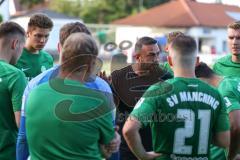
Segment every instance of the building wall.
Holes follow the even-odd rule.
[[[227,52],[228,52],[226,40],[227,40],[227,29],[225,28],[218,28],[200,27],[192,27],[186,31],[186,34],[193,36],[198,42],[201,39],[206,39],[206,41],[210,42],[208,43],[209,47],[213,46],[216,50],[216,53],[219,54],[223,54]]]
[[[128,63],[132,62],[132,57],[134,46],[138,38],[140,38],[144,36],[148,36],[154,38],[161,37],[165,37],[169,32],[176,31],[180,31],[184,33],[186,29],[184,28],[163,28],[151,27],[147,27],[141,26],[143,27],[131,26],[124,26],[118,25],[120,26],[116,26],[116,35],[115,42],[118,46],[123,40],[128,40],[132,42],[132,46],[131,48],[127,50],[129,56],[128,57]]]
[[[203,27],[181,28],[160,28],[146,27],[124,26],[117,26],[116,29],[116,39],[115,41],[118,45],[121,41],[126,40],[130,40],[133,44],[132,48],[128,51],[129,55],[128,62],[132,61],[131,57],[133,50],[134,45],[138,37],[146,36],[155,37],[161,35],[166,35],[170,32],[175,31],[180,31],[195,38],[199,46],[200,43],[202,45],[197,47],[201,47],[201,52],[199,55],[201,60],[211,65],[212,64],[220,57],[225,55],[228,51],[227,44],[227,29],[225,28],[215,28]]]
[[[116,28],[116,37],[115,42],[119,47],[119,45],[122,41],[127,40],[131,42],[132,44],[131,48],[130,48],[127,50],[128,56],[127,62],[130,63],[132,62],[132,57],[134,46],[135,42],[136,44],[137,39],[143,37],[143,36],[147,36],[152,33],[152,29],[148,27],[141,27],[125,26],[121,26]]]

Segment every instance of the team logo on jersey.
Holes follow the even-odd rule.
[[[41,72],[43,72],[47,70],[45,66],[41,66]]]

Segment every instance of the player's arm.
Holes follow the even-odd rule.
[[[25,111],[26,99],[28,98],[26,98],[30,91],[30,89],[29,84],[25,89],[22,101],[22,106],[21,110],[22,110],[20,118],[20,125],[17,139],[16,150],[16,159],[19,160],[27,160],[28,156],[29,156],[28,145],[26,135],[25,118]]]
[[[229,113],[230,125],[230,136],[231,136],[229,152],[229,159],[234,159],[234,158],[240,151],[240,120],[239,118],[240,114],[240,110],[239,95],[239,91],[235,85],[234,83],[230,83],[230,88],[223,88],[225,89],[222,94],[223,94],[225,103],[227,107],[227,112]]]
[[[131,150],[135,155],[137,157],[142,160],[149,160],[157,158],[157,157],[161,155],[153,152],[146,152],[141,141],[140,135],[139,132],[140,127],[141,129],[141,124],[135,117],[131,116],[132,117],[129,117],[125,123],[124,127],[123,128],[123,135],[128,145]]]
[[[119,151],[119,147],[121,142],[121,137],[118,132],[118,128],[116,131],[115,129],[115,134],[114,139],[111,140],[109,144],[105,145],[105,146],[108,150],[110,153],[114,153]]]
[[[22,98],[24,90],[26,86],[26,78],[22,72],[20,71],[18,72],[16,72],[16,74],[15,78],[10,78],[9,80],[9,84],[8,88],[10,93],[11,93],[11,99],[13,110],[14,112],[15,120],[17,127],[19,127],[20,121],[20,113],[22,102]]]
[[[229,158],[232,159],[240,152],[240,117],[239,119],[240,115],[240,110],[234,110],[229,113],[231,128],[231,140],[229,152]]]
[[[230,145],[230,124],[229,117],[227,111],[227,106],[222,96],[219,93],[219,103],[220,101],[217,112],[216,113],[216,121],[214,125],[213,139],[213,143],[218,146],[224,148],[228,148]]]
[[[154,159],[160,156],[161,155],[153,152],[146,152],[142,143],[141,138],[139,132],[140,128],[143,127],[147,126],[152,120],[152,115],[156,113],[157,109],[157,105],[159,107],[161,103],[161,99],[159,98],[156,101],[156,97],[159,97],[158,92],[157,91],[162,88],[157,85],[155,86],[153,85],[148,89],[137,103],[134,108],[129,117],[126,121],[123,128],[123,135],[130,149],[135,155],[137,157],[140,159],[146,160],[150,159]]]
[[[19,70],[19,72],[16,72],[15,78],[9,80],[9,90],[12,95],[10,96],[12,97],[11,99],[14,113],[15,117],[16,123],[19,127],[19,132],[21,129],[21,123],[20,112],[22,104],[22,99],[24,92],[24,90],[26,86],[26,78],[24,74],[24,73]],[[23,154],[23,151],[22,148],[19,152],[21,154]],[[22,159],[16,158],[18,159],[16,160],[24,160]],[[18,149],[17,151],[17,155],[18,157]],[[20,121],[20,126],[19,124]],[[25,160],[28,158],[24,159]],[[17,141],[18,143],[18,140]]]
[[[112,154],[118,152],[121,141],[121,138],[117,131],[115,131],[115,135],[114,139],[111,140],[109,144],[100,144],[100,148],[102,155],[102,157],[106,158],[110,158]]]
[[[214,135],[213,140],[213,144],[220,147],[224,148],[228,148],[230,145],[230,131],[226,131],[222,132],[219,132]]]
[[[16,159],[19,160],[27,160],[28,156],[29,156],[28,145],[28,144],[26,136],[25,120],[25,116],[21,115],[20,124],[17,140],[16,151]]]
[[[117,146],[115,147],[119,148],[120,143],[118,144],[118,138],[120,138],[116,136],[116,131],[114,131],[113,122],[113,116],[112,112],[109,112],[109,113],[98,119],[99,128],[100,136],[99,143],[102,155],[105,158],[109,158],[115,150],[117,148],[114,148],[116,144]],[[111,148],[112,146],[113,148]]]
[[[20,111],[16,111],[15,113],[14,111],[15,119],[18,129],[20,126],[20,116],[21,112]]]

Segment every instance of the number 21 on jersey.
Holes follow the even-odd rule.
[[[175,154],[180,154],[191,155],[193,150],[192,145],[186,145],[185,142],[186,138],[190,138],[195,134],[195,113],[190,109],[178,109],[177,112],[177,118],[181,118],[184,117],[184,126],[185,127],[176,129],[174,137],[173,152]],[[208,148],[209,133],[211,114],[211,110],[198,110],[197,120],[198,118],[200,121],[200,126],[198,136],[199,134],[198,141],[198,154],[207,154]]]

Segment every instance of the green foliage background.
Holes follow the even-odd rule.
[[[158,5],[166,2],[170,0],[51,0],[50,3],[50,8],[60,13],[63,13],[70,16],[78,17],[84,20],[84,22],[89,23],[109,23],[113,21],[114,20],[135,14],[146,9],[151,8]]]

